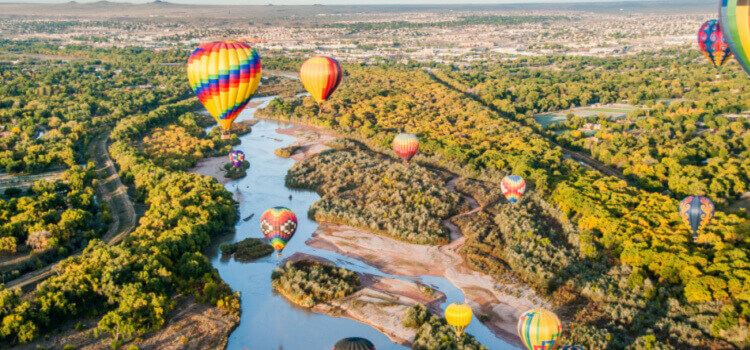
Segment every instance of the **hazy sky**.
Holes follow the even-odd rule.
[[[314,4],[341,5],[358,5],[411,4],[493,4],[518,3],[557,3],[590,2],[639,1],[637,0],[580,0],[576,1],[566,0],[536,0],[532,1],[516,0],[469,0],[465,1],[457,0],[168,0],[169,2],[187,4],[224,4],[247,5],[265,5],[271,3],[277,5],[310,5]],[[0,0],[0,3],[61,3],[71,1],[69,0]],[[109,0],[111,1],[135,3],[144,3],[151,2],[154,0],[129,0],[125,1]],[[95,2],[100,0],[75,0],[78,2]],[[673,2],[678,2],[681,0],[670,0]]]

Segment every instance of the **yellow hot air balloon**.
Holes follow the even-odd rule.
[[[452,326],[458,337],[460,337],[466,328],[470,323],[472,319],[473,314],[472,310],[468,305],[464,304],[460,304],[452,303],[446,308],[445,315],[446,320],[448,324]]]
[[[259,86],[261,75],[261,62],[257,52],[247,44],[230,41],[203,43],[192,52],[188,60],[187,72],[191,87],[201,102],[222,127],[222,138],[227,140],[230,136],[229,131],[234,120],[245,107]]]
[[[561,333],[561,323],[558,317],[553,313],[544,309],[533,309],[526,312],[519,318],[518,327],[518,333],[522,341],[529,350],[551,350],[554,346]]]
[[[306,89],[317,102],[319,105],[329,98],[337,88],[342,80],[343,72],[338,62],[330,57],[319,56],[308,59],[304,62],[300,69],[300,79]]]

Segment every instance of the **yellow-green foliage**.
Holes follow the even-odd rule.
[[[356,273],[345,268],[341,268],[331,264],[322,263],[310,260],[302,260],[295,262],[288,262],[283,266],[275,269],[272,275],[272,287],[279,291],[296,304],[306,307],[312,307],[317,304],[345,297],[352,294],[358,289],[360,284],[359,277]]]

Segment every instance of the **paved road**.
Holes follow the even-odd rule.
[[[107,144],[109,134],[100,136],[89,145],[89,153],[94,155],[96,169],[100,184],[97,192],[102,199],[107,202],[110,207],[114,220],[106,234],[102,237],[102,241],[110,245],[115,245],[121,242],[135,227],[137,223],[136,213],[132,202],[127,194],[127,189],[122,183],[116,168],[108,153]],[[52,275],[60,262],[56,262],[41,269],[30,272],[5,284],[6,288],[18,287],[28,291],[37,284]],[[83,250],[79,250],[71,256],[80,255]]]

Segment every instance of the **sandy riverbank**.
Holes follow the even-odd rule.
[[[292,154],[291,158],[297,161],[301,161],[306,159],[313,155],[324,151],[330,149],[330,147],[326,146],[326,143],[337,138],[335,135],[326,131],[302,124],[292,124],[290,127],[276,130],[277,133],[292,136],[298,139],[293,145],[300,147]]]
[[[220,156],[218,157],[205,158],[199,161],[196,166],[188,170],[189,173],[199,174],[216,178],[218,182],[223,185],[233,180],[225,177],[225,172],[223,167],[228,161],[227,156]]]

